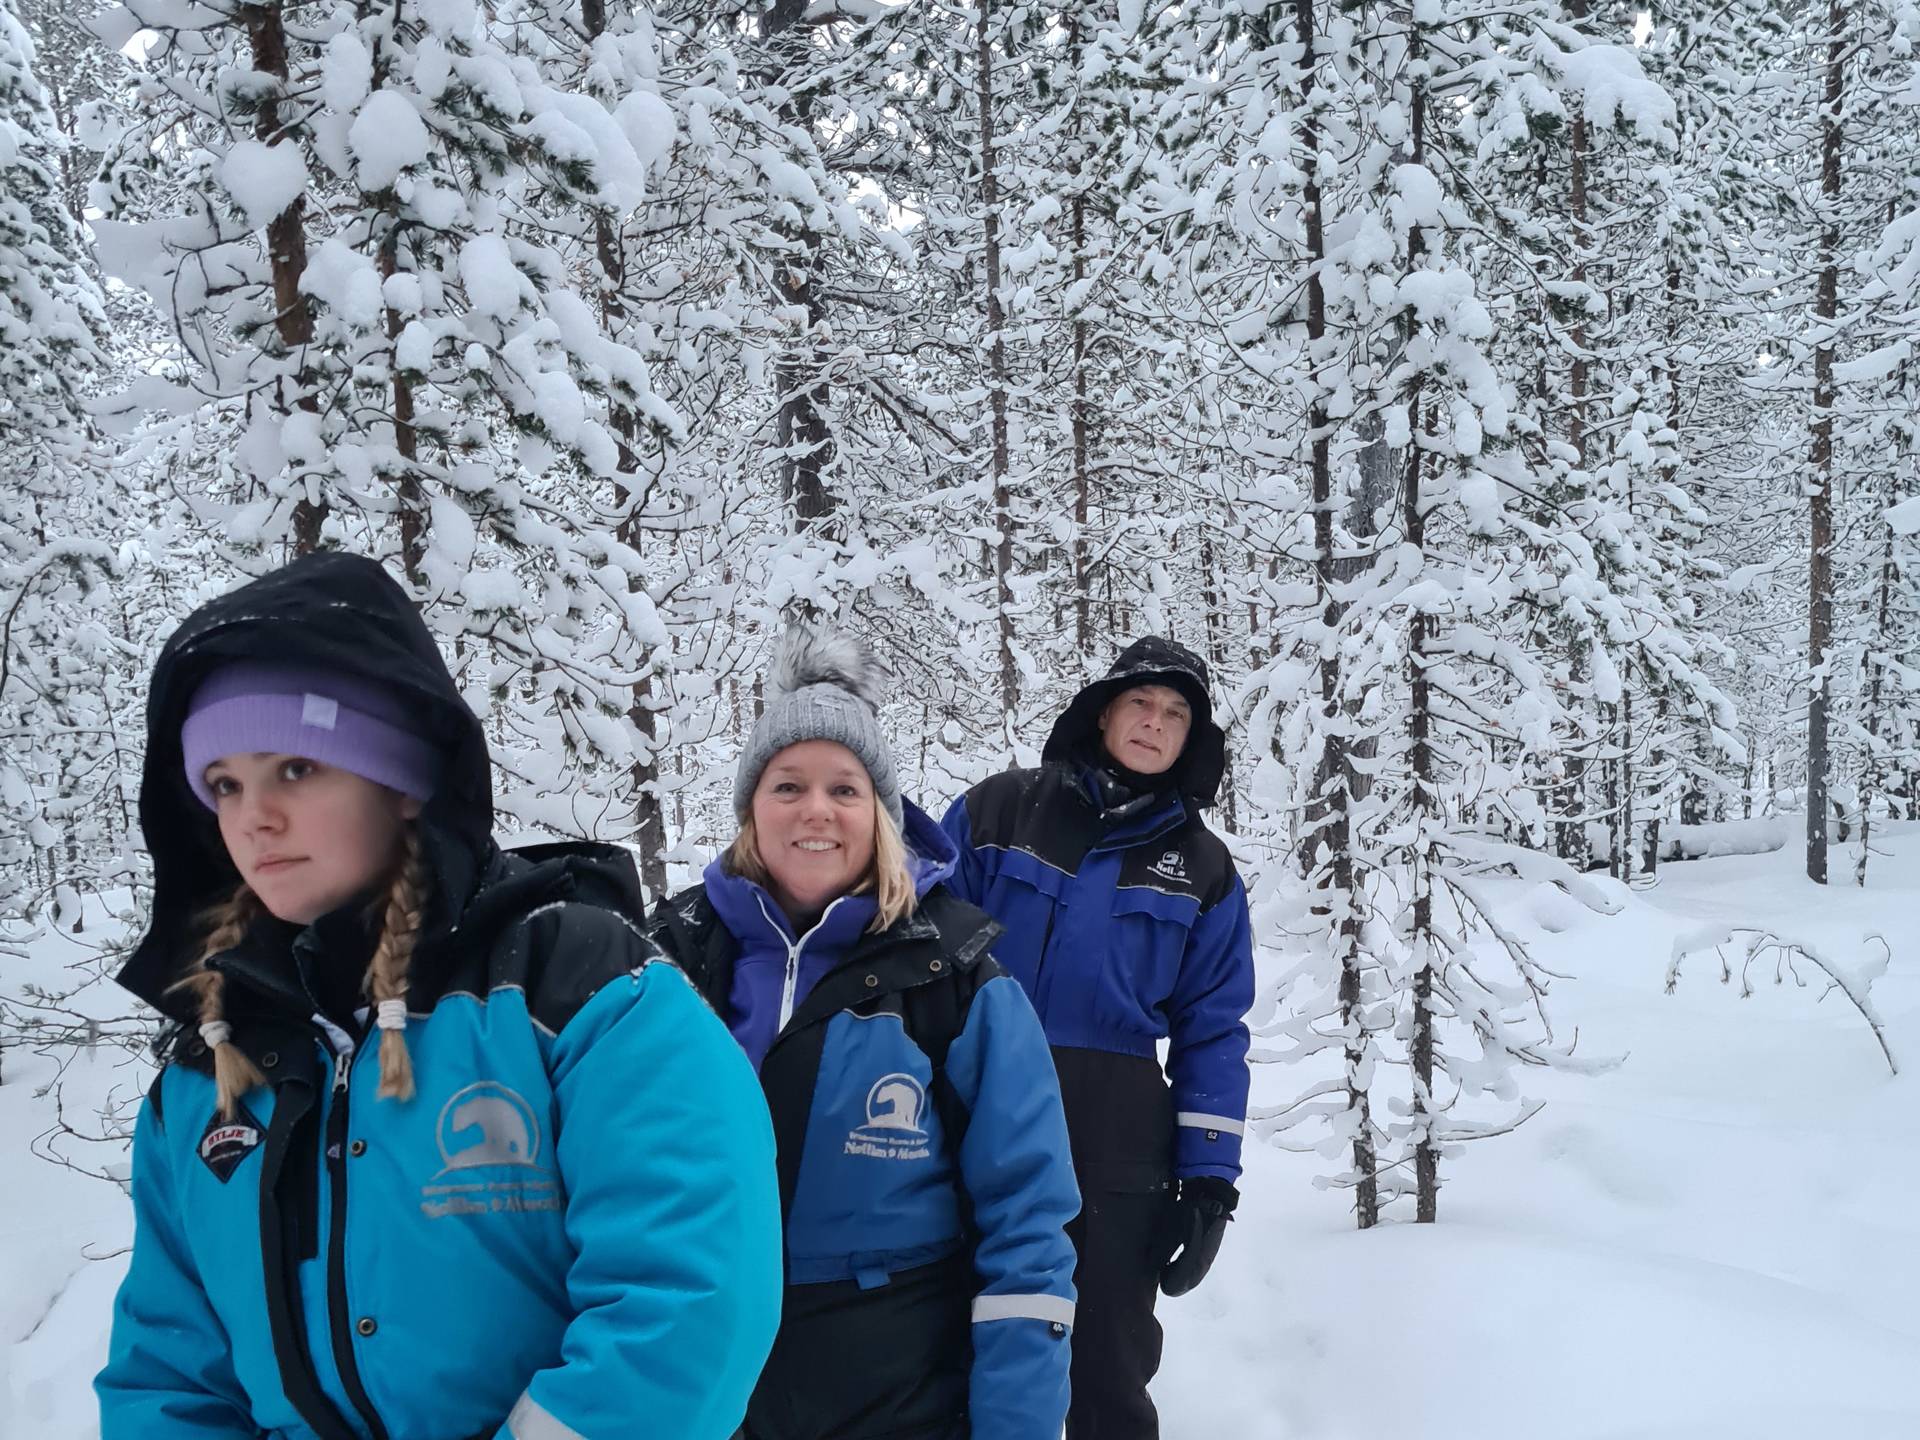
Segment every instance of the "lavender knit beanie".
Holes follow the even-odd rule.
[[[423,802],[432,795],[444,763],[439,747],[418,732],[418,709],[410,710],[399,697],[377,683],[334,669],[242,660],[218,669],[198,687],[190,702],[181,735],[187,781],[205,807],[217,808],[204,774],[213,762],[233,754],[267,753],[297,756],[347,771]]]

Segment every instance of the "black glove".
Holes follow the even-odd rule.
[[[1194,1289],[1207,1274],[1221,1246],[1225,1228],[1239,1200],[1238,1190],[1229,1182],[1215,1177],[1203,1176],[1180,1180],[1178,1198],[1171,1208],[1163,1253],[1160,1289],[1169,1297],[1179,1297]]]

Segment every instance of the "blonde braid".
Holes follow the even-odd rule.
[[[409,967],[422,924],[426,893],[425,873],[417,831],[409,825],[404,837],[401,860],[388,894],[379,942],[368,968],[365,987],[375,1004],[381,1036],[379,1097],[408,1101],[416,1093],[410,1054],[404,1035],[407,1018],[406,999]]]
[[[207,967],[208,960],[236,947],[261,908],[258,899],[243,883],[224,901],[208,909],[201,918],[207,934],[195,966],[169,987],[169,991],[189,991],[196,999],[200,1034],[212,1055],[219,1113],[227,1121],[235,1119],[242,1096],[266,1082],[263,1074],[232,1041],[224,1010],[225,976]]]

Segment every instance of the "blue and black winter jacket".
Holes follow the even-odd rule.
[[[781,1246],[771,1126],[751,1070],[708,1005],[629,920],[641,907],[631,859],[609,847],[560,846],[503,854],[491,844],[485,743],[407,599],[371,562],[331,554],[300,562],[196,614],[168,646],[154,680],[142,815],[157,875],[154,925],[120,980],[177,1022],[170,1056],[139,1117],[133,1158],[134,1250],[115,1308],[109,1360],[97,1381],[104,1440],[467,1440],[567,1440],[652,1433],[723,1440],[737,1427],[777,1326]],[[409,975],[407,1039],[418,1093],[408,1101],[377,1098],[379,1060],[353,998],[373,942],[358,906],[301,929],[265,918],[218,958],[234,1041],[266,1075],[232,1121],[218,1117],[208,1056],[173,980],[196,950],[191,915],[236,884],[210,817],[184,787],[178,717],[199,678],[220,661],[266,655],[374,675],[416,698],[451,755],[448,777],[420,822],[432,898]]]
[[[758,1067],[775,1124],[785,1214],[788,1285],[780,1334],[747,1416],[749,1440],[855,1440],[880,1436],[1056,1440],[1067,1409],[1074,1256],[1064,1230],[1079,1208],[1057,1088],[1045,1038],[1023,991],[987,955],[998,927],[944,889],[956,855],[937,825],[909,803],[905,822],[920,898],[915,913],[874,935],[871,895],[842,896],[805,935],[797,935],[767,891],[714,862],[701,885],[657,907],[649,931],[715,1002]]]
[[[1246,894],[1224,845],[1201,824],[1191,799],[1170,793],[1137,814],[1103,811],[1097,779],[1086,766],[1064,763],[994,775],[953,802],[942,824],[960,854],[951,888],[995,917],[1007,931],[995,954],[1032,998],[1056,1057],[1082,1182],[1126,1188],[1161,1183],[1165,1173],[1238,1179],[1248,1091],[1246,1012],[1254,999],[1251,939]],[[1161,1081],[1156,1046],[1167,1041],[1166,1082]]]

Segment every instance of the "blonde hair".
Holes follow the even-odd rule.
[[[877,911],[868,931],[878,933],[914,911],[918,900],[904,839],[886,806],[875,801],[874,855],[863,878],[847,894],[876,893]],[[722,858],[725,870],[767,887],[772,879],[758,848],[757,828],[750,812],[742,821],[739,831]]]
[[[380,936],[362,984],[378,1011],[386,1001],[401,1007],[395,1023],[381,1022],[379,1097],[407,1101],[415,1094],[410,1052],[404,1037],[404,1011],[410,965],[422,925],[426,895],[425,871],[417,830],[410,824],[404,831],[400,859],[384,900]],[[228,898],[203,913],[204,939],[196,963],[169,989],[190,993],[195,999],[200,1033],[212,1055],[219,1114],[232,1121],[245,1094],[266,1082],[261,1070],[231,1041],[225,1017],[225,976],[207,966],[209,960],[234,948],[265,907],[243,882]]]

